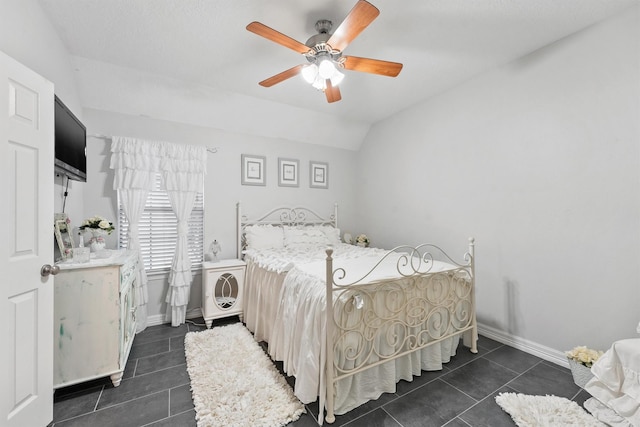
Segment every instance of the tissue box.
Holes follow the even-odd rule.
[[[79,247],[73,249],[73,262],[84,263],[88,263],[90,260],[90,248],[88,247]]]

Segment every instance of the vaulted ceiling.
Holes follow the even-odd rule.
[[[73,58],[84,107],[114,111],[299,141],[356,149],[372,124],[442,92],[478,74],[527,54],[637,4],[637,0],[369,0],[381,13],[345,50],[345,54],[404,63],[400,76],[393,78],[347,70],[340,88],[343,100],[329,105],[323,95],[297,76],[269,88],[258,86],[259,81],[306,61],[302,55],[247,31],[247,23],[258,21],[302,43],[315,34],[314,23],[320,19],[330,19],[336,28],[355,4],[357,0],[39,0]]]

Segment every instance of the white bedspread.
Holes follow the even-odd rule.
[[[640,426],[640,338],[616,341],[612,346],[592,367],[593,378],[586,384],[585,389],[600,402],[613,411],[633,426]],[[594,405],[593,408],[597,411],[603,411],[602,415],[594,413],[596,417],[612,425],[615,423],[609,419],[601,419],[609,416],[605,414],[605,409]],[[624,422],[614,424],[624,426]]]
[[[296,377],[295,394],[304,403],[314,402],[319,396],[323,402],[326,348],[324,348],[326,299],[325,282],[325,247],[311,247],[303,249],[247,250],[248,273],[245,291],[245,320],[248,328],[253,331],[257,339],[268,341],[269,353],[274,360],[282,361],[285,372]],[[359,374],[339,381],[337,385],[335,408],[335,414],[345,413],[367,401],[378,398],[383,392],[394,392],[396,383],[401,379],[410,381],[423,370],[441,370],[443,362],[448,362],[456,351],[459,335],[391,362],[384,363]],[[343,282],[351,283],[360,279],[389,251],[342,244],[334,247],[334,269],[342,267],[348,273]],[[384,262],[366,281],[373,281],[397,276],[397,258],[393,257]],[[436,261],[421,267],[433,272],[451,269],[452,265]]]
[[[289,271],[293,266],[300,265],[316,261],[324,262],[326,258],[326,252],[327,246],[319,245],[302,245],[294,247],[286,247],[271,249],[248,249],[244,251],[245,257],[250,259],[262,268],[279,273]],[[334,251],[334,258],[344,260],[365,257],[370,257],[373,259],[382,257],[387,251],[382,249],[372,248],[366,248],[345,244],[330,246]]]

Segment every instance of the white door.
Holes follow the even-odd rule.
[[[44,264],[53,264],[54,118],[53,84],[0,51],[0,163],[0,278],[0,322],[3,326],[2,343],[0,351],[0,367],[2,374],[0,381],[0,427],[28,426],[39,427],[48,425],[53,417],[53,276],[40,274]]]

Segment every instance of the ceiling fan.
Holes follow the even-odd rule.
[[[299,74],[315,88],[324,92],[329,103],[341,100],[341,95],[338,85],[344,76],[338,69],[363,72],[392,77],[396,77],[400,72],[403,65],[399,63],[360,57],[343,55],[343,51],[380,13],[376,7],[364,0],[359,0],[335,31],[331,33],[332,25],[331,21],[324,19],[317,21],[315,27],[318,33],[310,38],[303,44],[259,22],[252,22],[246,27],[249,31],[297,52],[306,57],[308,64],[301,64],[259,82],[262,87],[270,87],[294,76]]]

